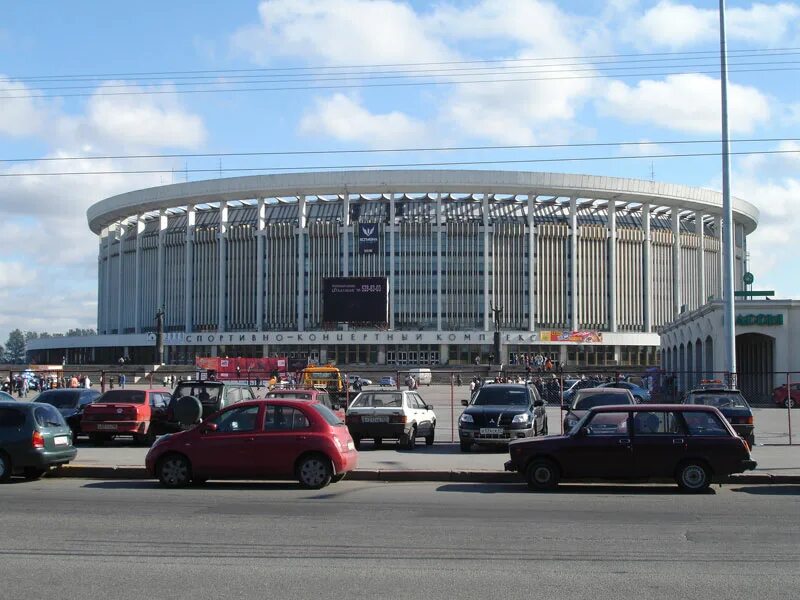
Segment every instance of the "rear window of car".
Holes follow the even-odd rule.
[[[193,396],[199,399],[203,403],[210,401],[217,401],[223,388],[222,385],[188,384],[180,384],[175,390],[173,394],[173,398],[179,398],[185,396]]]
[[[37,424],[42,427],[60,427],[65,425],[63,418],[58,410],[51,406],[46,404],[43,404],[34,408],[34,418]]]
[[[36,398],[35,403],[46,403],[56,407],[57,408],[65,409],[77,407],[79,400],[81,397],[81,392],[65,391],[45,391]]]
[[[529,395],[527,389],[521,389],[501,387],[489,387],[485,388],[481,387],[473,403],[475,405],[493,405],[516,406],[525,406],[529,404]]]
[[[25,416],[24,412],[16,408],[6,407],[0,407],[0,428],[18,428],[25,424]]]
[[[337,425],[343,425],[342,421],[338,418],[334,412],[326,406],[322,404],[312,404],[313,408],[323,417],[328,424],[336,426]]]
[[[113,390],[105,393],[96,401],[99,403],[117,403],[140,404],[145,404],[146,395],[144,391],[138,390]]]
[[[593,394],[579,395],[576,399],[571,408],[574,410],[588,410],[595,407],[603,406],[631,404],[630,400],[627,394],[595,393]]]
[[[402,394],[386,392],[361,393],[352,403],[351,408],[370,407],[380,408],[385,407],[389,407],[398,408],[402,407]]]
[[[748,408],[748,405],[740,393],[720,393],[704,392],[702,393],[691,393],[687,399],[687,404],[704,405],[715,407],[719,409],[726,408]]]
[[[715,414],[707,412],[684,411],[683,416],[690,434],[700,436],[729,436],[730,434],[728,430]]]

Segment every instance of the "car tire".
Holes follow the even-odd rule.
[[[431,428],[431,432],[425,437],[425,442],[427,446],[431,446],[434,444],[435,434],[435,425]]]
[[[382,444],[383,439],[378,437],[374,438],[374,444],[375,448],[380,448]]]
[[[333,476],[332,468],[329,460],[323,456],[318,454],[314,454],[305,457],[300,461],[297,467],[297,475],[299,482],[304,488],[311,489],[321,489],[331,483]]]
[[[0,452],[0,483],[6,482],[10,479],[12,472],[12,465],[9,457],[5,453]]]
[[[360,450],[361,441],[361,437],[359,436],[352,436],[353,443],[356,450]]]
[[[402,435],[399,441],[400,446],[405,449],[410,450],[414,450],[416,443],[416,438],[417,430],[414,425],[409,432]]]
[[[344,473],[339,473],[331,477],[331,483],[337,483],[344,479],[347,473],[346,472]]]
[[[191,470],[191,465],[189,461],[185,456],[178,454],[168,454],[159,461],[156,471],[159,481],[163,486],[171,488],[180,488],[185,487],[192,481]]]
[[[526,469],[525,475],[529,489],[537,491],[545,491],[555,489],[559,483],[560,473],[557,465],[550,460],[544,459],[538,459],[531,462]]]
[[[796,404],[793,398],[789,396],[784,401],[784,407],[787,408],[794,408]]]
[[[468,441],[461,441],[460,444],[460,448],[461,452],[469,452],[471,451],[472,443]]]
[[[684,491],[692,493],[701,493],[708,489],[711,483],[711,479],[710,472],[706,465],[698,461],[688,461],[681,464],[678,468],[676,476],[676,481],[679,487]]]
[[[29,481],[34,481],[40,479],[47,471],[47,469],[28,467],[23,470],[24,478]]]

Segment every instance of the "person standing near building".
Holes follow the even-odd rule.
[[[79,379],[74,374],[70,379],[69,383],[69,387],[72,388],[78,388],[79,386]]]
[[[119,386],[121,389],[125,389],[126,377],[124,373],[120,373],[118,377]]]
[[[91,380],[89,376],[90,375],[86,375],[84,379],[84,388],[89,389],[91,389]]]

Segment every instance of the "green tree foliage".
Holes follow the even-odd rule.
[[[11,331],[5,345],[6,349],[6,360],[11,363],[18,364],[23,362],[25,358],[25,338],[22,331],[20,329],[16,329]]]

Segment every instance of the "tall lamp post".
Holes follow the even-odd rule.
[[[728,374],[732,386],[736,386],[736,358],[734,313],[735,303],[733,286],[734,270],[733,250],[734,246],[732,206],[730,188],[730,149],[728,119],[728,100],[727,96],[728,76],[725,18],[726,0],[719,0],[720,35],[721,95],[721,132],[722,154],[722,194],[723,198],[722,213],[723,285],[725,370]]]

